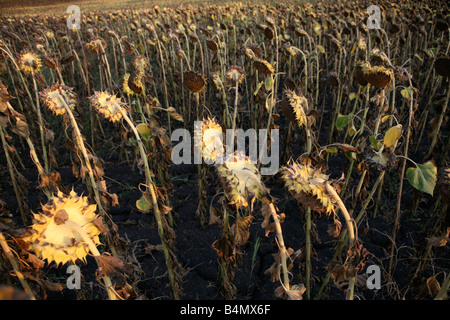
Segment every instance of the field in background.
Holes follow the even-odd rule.
[[[55,14],[64,14],[68,6],[73,5],[79,5],[82,11],[96,10],[115,9],[149,8],[157,5],[170,7],[182,4],[186,5],[191,4],[210,3],[222,3],[225,1],[216,1],[194,0],[183,1],[175,0],[156,0],[152,1],[146,0],[74,0],[62,0],[58,1],[44,0],[25,0],[21,1],[7,0],[0,1],[0,14],[17,16],[26,15]]]

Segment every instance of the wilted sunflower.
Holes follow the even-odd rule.
[[[282,177],[288,190],[292,193],[299,203],[301,203],[311,208],[312,210],[329,214],[334,211],[334,204],[330,195],[327,194],[324,182],[328,180],[328,175],[324,174],[320,169],[316,169],[308,165],[300,164],[291,160],[288,164],[288,166],[282,168]]]
[[[89,98],[92,104],[97,110],[101,114],[107,119],[112,122],[118,121],[123,118],[122,112],[122,108],[121,110],[123,104],[120,99],[115,95],[111,95],[107,92],[95,92],[94,95]]]
[[[250,162],[249,157],[237,152],[227,158],[224,164],[220,165],[217,169],[228,198],[230,200],[230,204],[234,204],[238,209],[241,207],[248,207],[250,197],[252,198],[251,203],[256,198],[267,192],[267,191],[261,180],[261,176],[256,166]]]
[[[294,57],[298,54],[303,52],[298,48],[294,46],[290,45],[284,45],[283,47],[287,54],[293,57]]]
[[[265,27],[263,31],[265,36],[268,40],[273,40],[275,36],[273,29],[267,26],[268,27]]]
[[[198,36],[197,35],[197,34],[191,32],[191,33],[188,34],[189,38],[192,42],[196,43],[200,42],[200,40]]]
[[[239,84],[244,80],[246,74],[244,69],[242,67],[236,66],[231,66],[228,70],[226,74],[226,79],[228,84],[232,86],[236,86],[234,85]]]
[[[255,58],[253,61],[253,63],[256,69],[261,73],[267,75],[273,75],[275,71],[274,67],[267,61],[265,59]]]
[[[22,238],[26,242],[30,244],[30,249],[34,251],[39,258],[47,260],[50,263],[54,261],[57,265],[75,261],[79,259],[86,261],[86,257],[89,252],[96,251],[90,249],[101,244],[99,238],[100,231],[99,227],[104,228],[96,214],[96,204],[89,205],[87,197],[80,197],[72,190],[69,195],[65,195],[60,191],[54,196],[52,201],[42,206],[42,214],[34,214],[35,223],[31,226],[30,234]]]
[[[378,88],[384,89],[385,88],[391,83],[394,77],[394,75],[392,71],[382,66],[375,66],[373,67],[363,67],[362,70],[365,80],[372,85]]]
[[[141,55],[136,55],[132,60],[132,65],[137,69],[144,69],[146,68],[148,64],[148,60],[145,56]]]
[[[204,76],[198,72],[192,70],[188,70],[184,72],[184,85],[193,93],[198,93],[202,91],[205,88],[206,84],[206,80]]]
[[[389,65],[390,63],[389,59],[386,54],[378,49],[373,49],[370,54],[370,62],[375,65]]]
[[[434,68],[436,72],[437,73],[443,77],[450,77],[450,58],[448,57],[440,57],[436,59],[434,63]]]
[[[307,100],[300,91],[287,89],[285,91],[284,98],[282,102],[282,111],[292,122],[296,122],[296,124],[300,127],[307,124],[308,101]]]
[[[128,87],[135,93],[139,95],[141,95],[145,92],[144,75],[144,70],[142,69],[137,69],[129,76],[128,81]]]
[[[17,60],[19,67],[25,75],[29,75],[33,73],[35,74],[41,70],[42,65],[41,60],[35,53],[27,51],[22,51],[19,55],[18,59]]]
[[[196,132],[194,141],[196,149],[201,150],[203,159],[208,163],[213,163],[223,158],[224,152],[223,141],[217,138],[223,134],[221,126],[217,123],[215,119],[207,119],[202,121],[199,126],[195,128]]]
[[[257,56],[253,50],[250,47],[244,46],[242,48],[242,53],[246,55],[249,59],[253,60],[257,58]]]
[[[40,94],[41,99],[44,104],[56,115],[64,115],[67,111],[65,107],[64,102],[70,108],[68,109],[74,110],[76,106],[77,100],[76,94],[73,92],[73,88],[62,85],[57,84],[43,90]]]
[[[57,69],[57,59],[59,59],[60,55],[57,53],[49,53],[51,54],[44,55],[43,58],[44,64],[49,68],[54,70]]]
[[[86,44],[87,48],[93,53],[102,53],[107,47],[107,43],[104,39],[99,37],[94,37],[90,42]]]
[[[132,95],[134,94],[134,90],[133,92],[128,85],[128,83],[130,75],[131,74],[127,73],[123,76],[123,81],[122,86],[123,92],[128,95]]]
[[[252,43],[248,48],[258,57],[261,57],[263,53],[263,51],[261,47],[256,43]]]
[[[358,84],[362,86],[363,87],[367,86],[368,83],[364,76],[363,68],[370,68],[370,64],[367,62],[359,61],[356,63],[355,70],[355,78]]]
[[[359,50],[364,51],[368,50],[367,49],[367,46],[366,41],[364,37],[361,37],[357,40],[356,44]]]
[[[218,51],[219,49],[219,44],[213,39],[206,39],[206,44],[209,49],[213,51]]]

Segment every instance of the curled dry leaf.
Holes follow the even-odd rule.
[[[335,218],[333,224],[330,224],[328,230],[328,234],[333,237],[335,238],[339,237],[341,231],[342,225],[342,224],[339,220]]]
[[[306,287],[302,284],[298,285],[294,285],[289,289],[287,289],[283,286],[279,286],[279,287],[275,289],[275,296],[278,298],[288,300],[301,300],[303,299],[303,295],[306,291]]]
[[[96,257],[98,262],[99,268],[99,275],[98,273],[99,278],[103,277],[104,276],[112,276],[116,274],[121,272],[123,268],[123,262],[116,256],[109,255],[109,254],[105,252],[101,255]]]

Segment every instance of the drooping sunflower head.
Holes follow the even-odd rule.
[[[359,37],[356,43],[358,49],[362,51],[366,51],[367,49],[367,45],[366,41],[364,37],[360,37],[360,39]]]
[[[148,58],[142,55],[136,55],[132,60],[132,65],[137,69],[143,69],[147,68],[148,64]]]
[[[129,76],[128,81],[128,86],[132,91],[138,95],[142,95],[145,91],[144,74],[145,74],[143,69],[137,69]]]
[[[19,55],[18,59],[17,60],[18,65],[22,72],[27,76],[33,73],[35,74],[41,70],[42,64],[41,59],[35,53],[28,51],[22,51]]]
[[[305,96],[296,90],[285,89],[285,95],[284,100],[282,104],[283,112],[291,121],[295,122],[300,127],[307,124],[308,101]]]
[[[445,78],[445,77],[449,78],[450,76],[450,58],[448,57],[440,57],[436,59],[434,63],[434,68],[436,72],[437,73],[443,77]]]
[[[373,67],[363,67],[362,70],[365,80],[372,85],[378,88],[383,89],[387,87],[391,83],[394,78],[394,74],[393,74],[392,70],[386,68],[382,66],[375,66]]]
[[[370,52],[370,61],[372,65],[389,65],[390,63],[389,59],[385,53],[380,50],[376,48]]]
[[[77,100],[76,94],[73,92],[73,88],[62,85],[57,84],[43,90],[40,94],[41,100],[55,115],[63,115],[67,112],[65,104],[69,107],[70,110],[74,110],[76,106]]]
[[[206,80],[204,76],[198,72],[192,70],[188,70],[184,72],[184,85],[193,93],[198,93],[202,91],[205,88],[206,84]]]
[[[253,60],[253,63],[256,69],[261,73],[267,75],[273,75],[275,71],[274,67],[266,60],[261,58],[257,58]]]
[[[226,79],[228,84],[232,86],[234,86],[241,83],[244,79],[246,74],[244,69],[242,67],[236,66],[231,66],[228,70],[226,74]]]
[[[261,176],[255,164],[251,163],[250,158],[240,153],[236,152],[227,158],[224,164],[220,165],[217,169],[219,175],[230,203],[236,206],[236,208],[245,207],[249,207],[249,199],[252,203],[255,199],[268,192],[261,180]]]
[[[370,64],[368,62],[358,61],[355,66],[355,74],[354,72],[355,79],[359,85],[360,85],[363,87],[367,86],[368,83],[364,76],[363,68],[370,68]]]
[[[327,194],[324,182],[328,180],[329,176],[325,174],[319,169],[315,169],[309,165],[305,165],[292,161],[290,161],[286,167],[282,168],[282,177],[288,190],[292,193],[299,203],[301,203],[315,211],[322,212],[329,214],[334,211],[334,204],[331,197]]]
[[[129,79],[131,74],[127,73],[123,76],[123,81],[122,86],[123,92],[127,95],[132,95],[134,94],[134,90],[133,92],[128,85]]]
[[[194,140],[195,146],[196,149],[201,150],[203,159],[208,163],[215,163],[223,158],[224,153],[223,138],[223,132],[221,127],[213,117],[213,119],[207,118],[209,119],[205,119],[195,127],[196,132]]]
[[[107,48],[107,44],[106,40],[100,37],[93,37],[90,42],[86,44],[88,49],[93,53],[100,53],[106,49]]]
[[[90,98],[91,104],[95,107],[97,111],[107,119],[112,122],[119,121],[123,117],[121,108],[123,108],[123,102],[121,102],[120,98],[115,95],[110,95],[107,91],[101,92],[96,92]]]
[[[206,44],[208,48],[212,51],[219,51],[219,45],[217,41],[215,39],[209,38],[210,39],[206,39]]]
[[[89,245],[100,245],[99,236],[101,232],[99,227],[101,223],[96,214],[96,204],[89,205],[87,197],[80,197],[72,190],[69,195],[65,195],[60,191],[54,196],[52,201],[42,206],[42,214],[34,214],[34,223],[30,229],[30,234],[23,237],[24,241],[30,244],[30,249],[34,251],[40,259],[47,260],[49,264],[54,261],[57,265],[69,262],[74,262],[79,259],[86,262],[86,257],[89,252]]]

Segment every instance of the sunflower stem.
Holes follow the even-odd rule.
[[[121,114],[132,130],[134,134],[137,141],[141,157],[144,163],[146,180],[146,185],[150,193],[152,200],[153,208],[158,228],[158,233],[160,237],[162,244],[169,275],[169,279],[172,287],[172,292],[175,299],[179,301],[179,296],[178,291],[176,288],[175,277],[174,272],[172,266],[172,260],[170,255],[170,251],[165,239],[164,231],[164,227],[160,211],[153,181],[150,171],[148,162],[148,158],[143,145],[142,141],[138,132],[135,126],[126,113],[123,108],[119,108]]]

